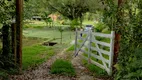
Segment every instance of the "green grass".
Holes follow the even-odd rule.
[[[51,41],[55,42],[60,43],[60,32],[57,30],[50,29],[50,30],[46,28],[41,29],[37,28],[39,29],[31,28],[26,28],[28,29],[24,29],[23,34],[24,35],[23,42],[23,69],[26,69],[30,67],[33,67],[44,62],[48,58],[54,55],[54,53],[57,53],[61,51],[65,48],[69,46],[69,44],[74,38],[74,32],[68,31],[64,31],[63,34],[63,44],[58,44],[52,47],[51,46],[49,47],[45,47],[41,45],[38,45],[46,41]],[[71,39],[70,37],[71,34]]]
[[[51,69],[51,73],[54,74],[60,74],[70,76],[75,76],[75,71],[72,64],[71,63],[71,62],[60,59],[58,59],[52,64]]]
[[[104,70],[95,65],[90,63],[89,65],[88,62],[85,60],[83,60],[83,64],[87,67],[87,69],[93,73],[95,73],[95,76],[100,76],[107,75],[107,72]]]
[[[37,21],[31,20],[33,21],[29,21],[24,24],[24,28],[44,28],[46,25],[47,24],[43,21]]]
[[[74,51],[75,47],[75,45],[70,46],[66,51],[68,52],[69,51]]]
[[[48,59],[46,58],[50,58],[49,57],[54,55],[54,52],[52,48],[43,46],[41,45],[34,45],[32,46],[27,46],[23,48],[23,53],[22,57],[23,55],[22,59],[23,63],[22,61],[23,65],[23,69],[26,69],[30,67],[33,67],[44,62],[46,60]]]

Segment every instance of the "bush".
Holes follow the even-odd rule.
[[[2,79],[3,80],[8,80],[8,73],[5,71],[0,69],[0,80]]]
[[[117,72],[115,76],[115,79],[118,80],[122,79],[135,80],[142,80],[142,67],[141,60],[142,62],[142,57],[141,52],[142,54],[142,48],[133,48],[133,49],[130,47],[126,47],[129,45],[126,45],[125,48],[123,46],[123,50],[120,51],[122,52],[121,54],[120,52],[119,60],[120,60],[115,66],[117,70]],[[122,54],[123,53],[126,52],[124,53],[126,54]],[[128,55],[130,56],[125,56]]]
[[[95,30],[96,30],[96,32],[104,32],[105,31],[106,32],[105,30],[107,30],[108,29],[108,27],[106,27],[106,25],[104,23],[100,22],[95,25]],[[106,29],[104,30],[104,29]]]
[[[69,20],[64,21],[62,24],[65,25],[70,25],[71,23],[71,21]]]
[[[71,63],[72,62],[61,60],[63,59],[58,59],[52,64],[51,69],[51,73],[54,74],[60,74],[70,76],[75,76],[75,71]]]

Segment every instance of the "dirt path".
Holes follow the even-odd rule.
[[[10,80],[100,80],[102,79],[98,79],[92,76],[88,70],[80,63],[82,63],[80,58],[79,56],[75,57],[72,56],[72,53],[67,54],[63,52],[67,51],[66,50],[65,48],[63,51],[49,59],[48,61],[42,64],[38,67],[34,69],[28,70],[22,73],[24,74],[20,75],[12,75],[10,76]],[[51,65],[55,60],[59,58],[62,59],[70,59],[67,57],[71,57],[71,61],[76,71],[77,75],[78,76],[72,77],[65,76],[59,75],[55,75],[50,73],[50,69]]]

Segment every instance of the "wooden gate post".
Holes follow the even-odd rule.
[[[116,32],[115,33],[115,37],[114,50],[114,59],[113,64],[115,65],[117,63],[118,53],[119,53],[120,43],[121,37],[120,33]],[[118,0],[118,12],[117,16],[121,16],[122,14],[121,10],[120,12],[121,5],[122,7],[123,0]],[[120,28],[120,26],[116,26],[118,27],[119,30]],[[119,18],[116,20],[121,20]]]
[[[89,40],[88,51],[88,63],[91,63],[91,58],[90,60],[91,56],[91,48],[92,36],[92,31],[90,29],[88,32],[89,37],[87,38],[89,38],[88,42]]]
[[[22,34],[23,20],[23,0],[16,0],[16,30],[17,28],[16,32],[16,36],[17,42],[16,40],[17,44],[17,62],[18,66],[19,70],[18,68],[20,74],[22,71]]]
[[[112,38],[110,44],[111,44],[110,51],[110,56],[109,57],[110,61],[109,66],[110,70],[109,75],[112,75],[113,62],[114,54],[114,45],[115,33],[114,31],[111,31],[111,36]]]

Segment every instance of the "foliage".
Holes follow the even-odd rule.
[[[126,44],[128,45],[124,44],[126,45],[123,44],[123,49],[121,49],[121,52],[120,52],[118,64],[116,65],[115,66],[118,72],[116,73],[115,78],[117,80],[121,79],[125,79],[134,80],[132,79],[141,80],[142,78],[142,73],[140,72],[142,72],[141,68],[142,70],[142,63],[141,65],[142,58],[141,54],[142,52],[142,48],[136,48],[133,46],[135,45],[131,46],[132,44]]]
[[[71,21],[69,20],[65,20],[63,23],[63,25],[70,25],[71,23]]]
[[[118,58],[118,62],[115,66],[117,70],[115,77],[116,80],[124,79],[133,80],[140,80],[142,79],[142,75],[141,71],[142,67],[141,63],[142,57],[141,58],[142,48],[142,37],[139,35],[142,35],[142,29],[141,31],[142,25],[142,7],[141,2],[142,4],[141,0],[133,0],[129,1],[126,1],[122,8],[123,12],[123,15],[124,13],[125,14],[125,18],[124,15],[120,16],[122,15],[119,15],[122,21],[122,22],[118,23],[124,27],[119,29],[119,31],[121,31],[120,51],[119,54]]]
[[[11,1],[7,0],[0,0],[0,23],[5,24],[11,23],[12,20],[15,15],[15,9],[14,0],[9,0]]]
[[[44,15],[42,17],[45,22],[46,22],[48,28],[49,26],[50,28],[53,27],[53,20],[52,20],[50,16],[49,18],[50,13],[48,12],[44,12]]]
[[[16,65],[14,63],[13,54],[11,54],[11,50],[10,46],[11,48],[10,41],[10,32],[9,28],[10,30],[10,25],[9,25],[12,21],[15,16],[15,9],[14,0],[9,0],[11,1],[7,0],[0,0],[0,23],[2,28],[1,29],[2,35],[3,39],[2,37],[3,47],[1,51],[0,49],[0,76],[3,76],[5,80],[6,78],[7,80],[7,73],[13,72],[13,69],[17,68],[16,67]]]
[[[99,23],[95,24],[95,28],[96,32],[104,32],[105,28],[107,32],[108,30],[107,31],[108,27],[102,22],[97,22]]]
[[[74,76],[75,75],[75,71],[72,64],[71,63],[71,62],[60,59],[58,59],[52,64],[51,69],[51,73],[54,74],[61,74],[70,76]]]
[[[72,26],[70,26],[70,30],[75,30],[75,29],[79,24],[78,20],[76,19],[72,20],[72,21],[70,25]]]
[[[65,17],[71,20],[71,21],[74,20],[78,20],[80,23],[79,22],[80,26],[81,27],[82,27],[83,17],[83,15],[87,12],[94,12],[98,9],[101,4],[100,4],[99,0],[49,0],[47,1],[48,11],[49,9],[51,13],[51,11],[53,12],[57,12],[64,16]]]
[[[0,70],[0,79],[3,78],[1,79],[8,80],[8,73],[7,75],[6,71],[2,70]]]
[[[24,19],[30,19],[34,16],[41,16],[39,17],[44,16],[44,12],[47,12],[47,10],[45,6],[44,7],[43,2],[46,0],[27,0],[29,1],[24,1]]]
[[[116,0],[103,0],[102,3],[104,7],[104,10],[102,11],[103,13],[103,17],[102,21],[108,26],[110,30],[114,30],[115,28],[115,31],[119,29],[116,29],[118,25],[117,24],[118,20],[117,22],[117,18],[118,14],[117,15],[118,11],[117,8],[118,10],[118,6]]]

